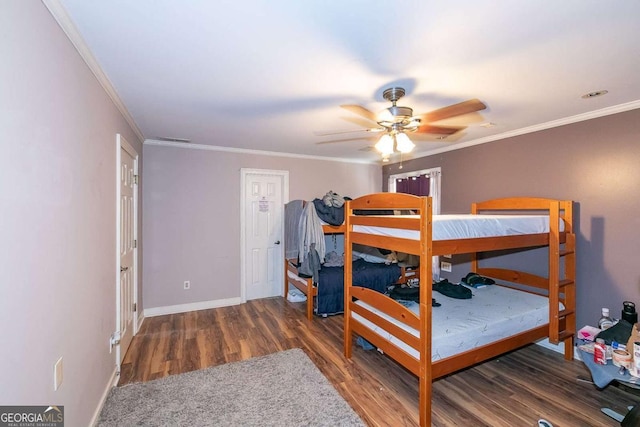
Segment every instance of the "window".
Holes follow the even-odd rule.
[[[428,196],[430,193],[429,189],[430,182],[430,178],[429,174],[420,174],[422,175],[400,178],[396,178],[395,182],[396,188],[396,192],[410,194],[418,196]]]
[[[441,169],[439,167],[430,169],[416,171],[393,175],[389,176],[388,192],[399,192],[421,196],[431,196],[432,200],[432,215],[440,214]],[[432,275],[434,280],[440,281],[440,272],[439,257],[435,255],[432,259]]]
[[[432,214],[440,214],[440,200],[441,178],[441,168],[435,168],[422,170],[393,175],[389,176],[388,192],[400,192],[420,196],[432,196]]]

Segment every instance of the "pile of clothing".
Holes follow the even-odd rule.
[[[344,203],[346,198],[330,190],[321,198],[314,199],[312,203],[306,203],[301,200],[295,200],[285,205],[285,257],[289,259],[298,258],[300,273],[313,278],[317,282],[321,265],[325,263],[326,249],[324,232],[322,226],[322,222],[333,225],[341,225],[344,221]]]
[[[312,201],[319,218],[326,223],[332,225],[341,225],[344,221],[344,206],[345,200],[350,200],[350,197],[343,197],[332,191],[330,191],[321,198],[317,198]]]
[[[458,299],[470,299],[474,295],[469,287],[477,288],[495,284],[493,279],[474,273],[469,273],[462,279],[460,284],[450,282],[446,279],[432,282],[432,290],[448,297]],[[419,287],[415,286],[404,286],[397,285],[390,291],[389,296],[394,299],[400,301],[410,301],[419,302]],[[432,298],[432,306],[437,307],[442,305]]]

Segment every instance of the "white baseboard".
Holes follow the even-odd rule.
[[[118,377],[119,377],[117,367],[114,366],[114,370],[110,379],[107,384],[99,403],[89,425],[91,426],[95,426],[110,390],[117,385]]]
[[[174,314],[222,307],[237,305],[243,301],[239,297],[234,298],[206,301],[168,306],[144,309],[144,317],[151,317],[170,314]]]
[[[141,312],[138,317],[137,320],[137,327],[135,332],[134,335],[137,334],[141,327],[145,319],[144,314],[145,313]]]
[[[561,342],[557,345],[550,343],[549,339],[545,338],[536,342],[536,344],[564,355],[564,342]],[[574,347],[573,355],[574,359],[582,361],[578,350]]]

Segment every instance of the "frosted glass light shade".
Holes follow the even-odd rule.
[[[404,129],[407,130],[413,130],[417,129],[420,125],[421,121],[418,119],[412,119],[409,123],[403,126]]]
[[[415,146],[415,144],[410,140],[406,134],[402,133],[399,133],[395,135],[396,141],[396,149],[402,153],[408,153],[412,151]]]
[[[375,147],[383,156],[392,154],[394,149],[394,142],[392,137],[388,134],[384,134],[375,145]]]

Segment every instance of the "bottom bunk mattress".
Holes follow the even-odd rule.
[[[432,308],[432,361],[437,361],[534,328],[548,323],[549,305],[547,297],[498,285],[494,285],[472,290],[474,296],[470,299],[454,299],[434,291],[433,296],[441,306]],[[352,311],[352,317],[385,339],[419,360],[419,352],[378,326]],[[355,302],[406,330],[416,337],[419,337],[419,331],[399,322],[386,314],[361,301]],[[408,302],[403,304],[419,316],[419,303]],[[565,309],[561,303],[559,309]]]
[[[317,286],[316,314],[321,315],[327,315],[341,313],[344,311],[344,267],[322,267],[320,271],[319,280]],[[382,293],[386,292],[388,287],[396,282],[400,278],[401,270],[397,264],[371,263],[361,259],[357,259],[352,263],[353,275],[353,285],[372,289]]]

